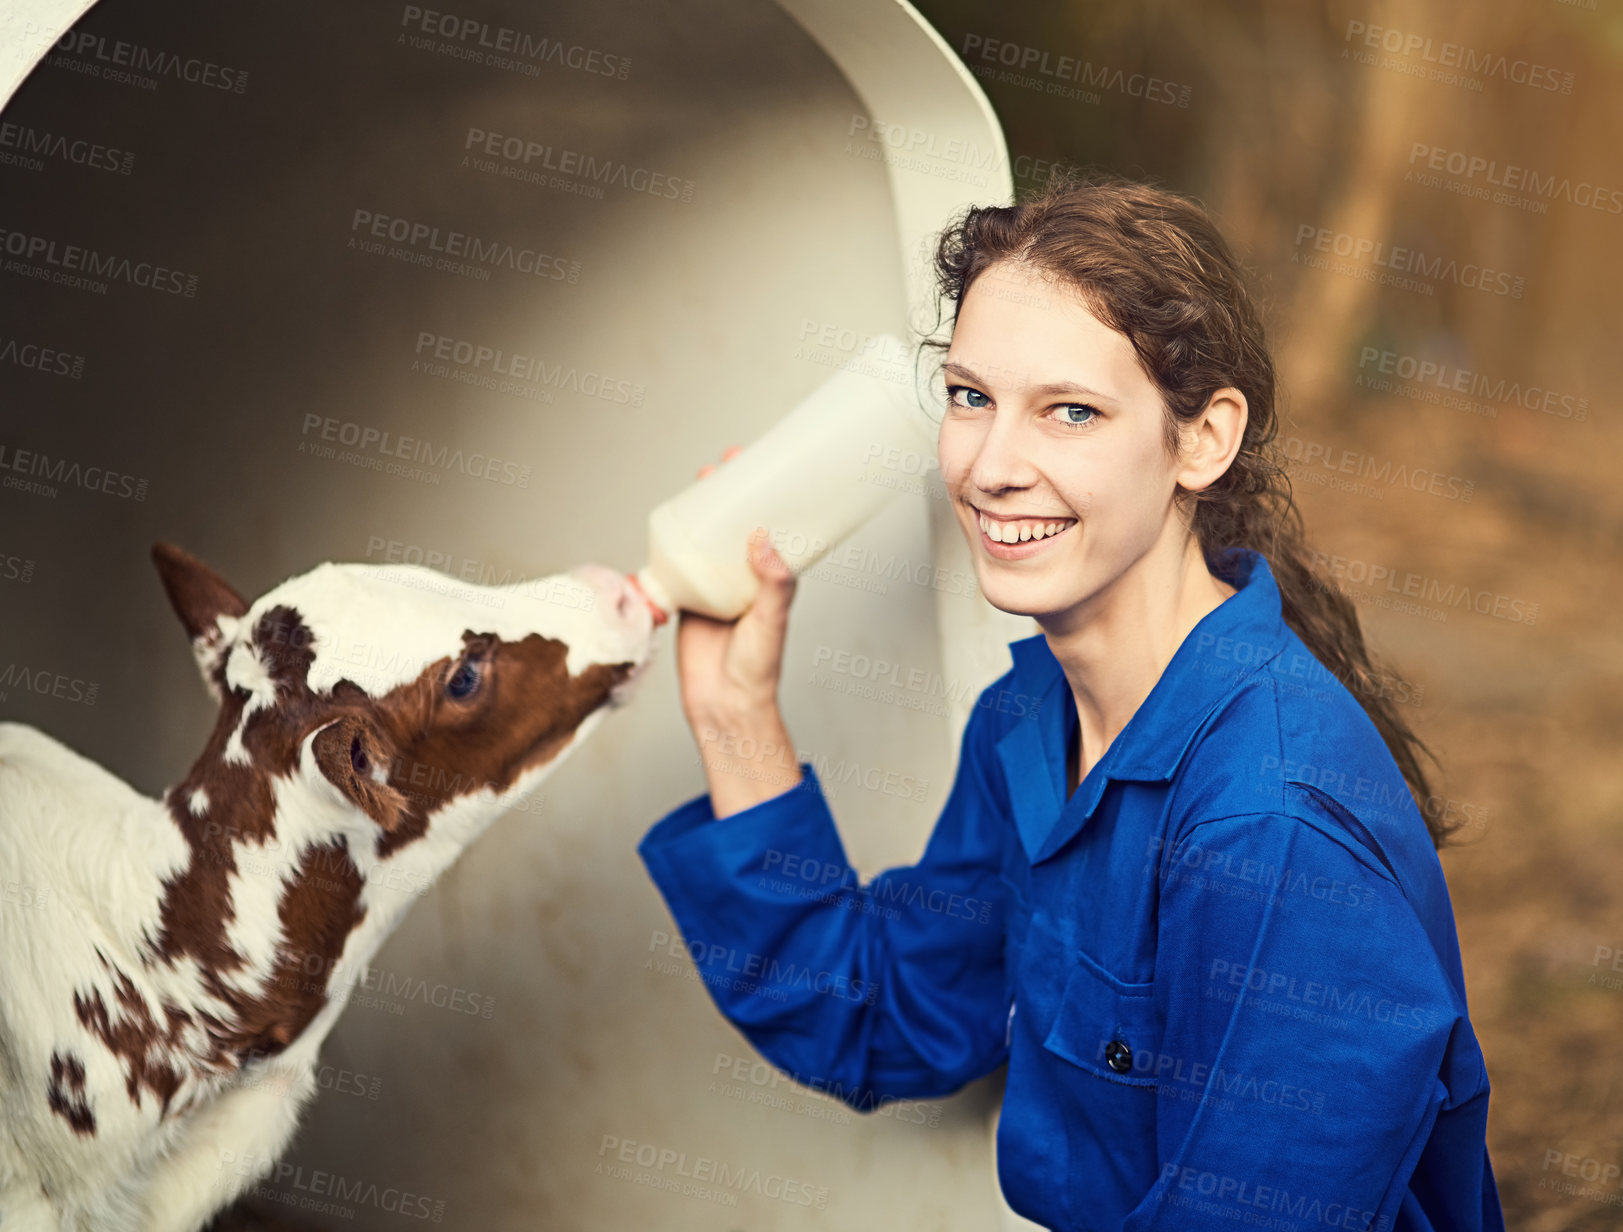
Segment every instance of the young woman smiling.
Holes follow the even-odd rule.
[[[1450,901],[1436,850],[1445,836],[1415,803],[1430,798],[1418,743],[1379,681],[1349,601],[1315,583],[1287,482],[1268,454],[1276,429],[1273,367],[1236,261],[1206,214],[1178,195],[1114,179],[1057,184],[1032,202],[972,210],[940,238],[936,267],[953,316],[938,453],[945,489],[972,549],[979,587],[996,608],[1034,617],[1042,633],[1011,643],[1013,667],[982,694],[964,732],[955,781],[921,861],[858,884],[810,763],[786,771],[722,758],[707,731],[792,750],[776,701],[793,576],[757,535],[748,546],[762,589],[746,614],[725,624],[684,611],[677,634],[683,708],[705,755],[709,791],[660,819],[638,849],[687,938],[716,1005],[773,1064],[865,1111],[888,1099],[940,1097],[1007,1063],[997,1148],[1000,1185],[1014,1210],[1053,1229],[1328,1228],[1411,1232],[1503,1228],[1485,1137],[1489,1081],[1470,1022]]]

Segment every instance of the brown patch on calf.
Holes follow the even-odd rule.
[[[264,613],[256,625],[252,639],[269,674],[276,683],[279,703],[285,690],[294,695],[312,696],[307,688],[308,672],[315,659],[314,636],[296,609],[279,604]]]
[[[199,1017],[210,1046],[206,1054],[189,1056],[210,1073],[230,1072],[252,1058],[280,1052],[293,1042],[327,1002],[327,983],[350,934],[366,915],[360,902],[363,878],[341,842],[306,847],[292,877],[282,890],[278,910],[282,938],[271,973],[263,983],[240,989],[222,977],[225,971],[242,969],[243,958],[220,941],[204,951],[226,950],[233,960],[215,967],[200,963],[204,985],[229,1011],[221,1016],[203,1013]],[[74,1003],[80,1019],[126,1067],[127,1090],[134,1103],[144,1088],[161,1098],[164,1115],[183,1077],[168,1058],[177,1056],[190,1015],[166,1005],[164,1026],[159,1026],[131,981],[102,960],[114,976],[119,1015],[111,1015],[99,991],[77,994]],[[235,914],[228,900],[218,928],[221,933]]]
[[[160,1099],[160,1115],[166,1115],[183,1076],[171,1061],[180,1048],[182,1034],[191,1021],[191,1016],[176,1006],[164,1006],[165,1025],[157,1024],[149,1006],[127,974],[117,969],[97,951],[103,966],[113,978],[118,1015],[111,1014],[99,990],[75,993],[74,1002],[78,1021],[99,1038],[107,1050],[124,1062],[128,1097],[139,1107],[144,1089]]]
[[[196,961],[208,992],[230,1008],[227,1016],[205,1016],[204,1027],[213,1046],[202,1062],[209,1068],[234,1068],[248,1058],[280,1051],[292,1042],[326,1002],[326,980],[347,936],[362,917],[360,874],[341,842],[307,848],[278,905],[285,939],[265,986],[243,991],[224,977],[245,970],[246,958],[229,942],[229,927],[236,917],[230,879],[238,870],[235,844],[267,844],[276,840],[274,780],[296,770],[302,739],[332,711],[331,703],[311,692],[306,681],[314,656],[314,636],[294,609],[277,606],[263,615],[254,628],[253,645],[276,688],[276,702],[242,718],[248,696],[241,690],[227,690],[205,752],[168,797],[169,812],[192,850],[187,867],[166,883],[158,934],[147,959],[172,965],[186,956]],[[225,760],[225,750],[239,726],[248,764]],[[142,1041],[126,1035],[107,1045],[121,1057],[140,1050]],[[201,817],[192,813],[188,800],[200,788],[209,802]]]
[[[283,890],[278,911],[284,938],[272,974],[261,989],[249,996],[216,982],[215,993],[234,1007],[235,1017],[231,1023],[210,1024],[210,1033],[222,1050],[243,1060],[280,1052],[291,1044],[327,1003],[327,981],[341,955],[348,936],[366,915],[359,901],[364,883],[346,848],[337,842],[305,848],[293,879]]]
[[[51,1074],[47,1086],[47,1099],[51,1110],[66,1120],[77,1135],[93,1137],[96,1132],[96,1120],[85,1098],[85,1070],[81,1060],[70,1054],[66,1057],[54,1051],[51,1058]]]
[[[204,753],[188,775],[168,795],[169,812],[192,851],[188,866],[168,882],[160,910],[160,931],[152,946],[158,955],[171,963],[184,956],[193,957],[204,970],[238,970],[245,960],[227,940],[227,926],[234,917],[228,878],[236,869],[233,841],[267,842],[275,837],[274,798],[269,778],[255,766],[226,762],[223,753],[242,716],[243,698],[228,691]],[[201,788],[209,803],[201,817],[192,812],[188,800]]]
[[[235,915],[229,891],[229,877],[236,869],[234,842],[268,843],[276,838],[272,775],[287,775],[295,768],[303,729],[298,721],[313,712],[317,700],[307,686],[308,670],[314,659],[313,635],[295,610],[281,605],[265,613],[255,627],[253,642],[276,688],[276,704],[250,714],[241,736],[249,764],[227,761],[224,751],[241,722],[247,699],[242,690],[225,690],[220,712],[204,753],[168,797],[170,813],[193,852],[187,868],[168,884],[161,908],[161,929],[155,948],[168,961],[191,955],[205,971],[239,970],[245,960],[227,941],[227,927]],[[192,814],[188,800],[200,788],[209,802],[202,816]]]
[[[412,683],[397,688],[373,703],[376,719],[395,749],[389,782],[408,802],[400,824],[378,836],[378,855],[386,857],[426,833],[432,815],[455,798],[492,786],[497,793],[507,790],[524,770],[549,763],[572,737],[580,722],[604,703],[613,687],[629,676],[633,663],[593,664],[574,677],[567,672],[567,644],[534,633],[517,642],[465,632],[466,653],[482,660],[486,672],[480,691],[465,704],[446,697],[443,685],[455,662],[448,658],[430,666]]]

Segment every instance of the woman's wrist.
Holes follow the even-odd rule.
[[[688,715],[710,790],[713,815],[720,819],[773,797],[796,785],[803,776],[794,746],[775,703],[739,711],[692,713]]]

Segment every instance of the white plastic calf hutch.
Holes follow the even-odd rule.
[[[99,684],[94,707],[25,696],[3,714],[46,730],[149,792],[173,780],[199,746],[210,712],[147,558],[155,539],[181,543],[254,595],[324,560],[419,562],[482,584],[555,573],[589,559],[632,570],[643,562],[646,512],[730,443],[749,441],[844,362],[911,363],[871,352],[870,339],[933,321],[929,239],[962,205],[1008,200],[1012,188],[1001,130],[974,80],[910,5],[890,0],[548,4],[145,5],[9,4],[4,120],[34,135],[27,163],[6,166],[7,229],[119,259],[125,272],[75,281],[8,274],[9,332],[69,355],[77,370],[8,376],[7,438],[131,478],[123,490],[8,495],[7,526],[40,570],[22,598],[8,596],[7,633],[24,654]],[[419,1209],[454,1227],[983,1228],[1003,1217],[991,1152],[999,1078],[942,1103],[865,1116],[771,1076],[706,998],[633,849],[651,821],[704,785],[676,698],[669,634],[641,695],[521,808],[499,821],[407,916],[323,1049],[322,1085],[267,1205],[315,1219],[343,1177],[349,1228],[394,1228]],[[927,457],[895,465],[900,497],[851,541],[861,549],[802,580],[783,686],[790,731],[820,767],[902,770],[916,790],[884,792],[885,775],[825,773],[849,853],[863,876],[916,859],[945,798],[969,705],[1008,664],[1006,642],[1036,630],[933,578],[974,576],[959,530],[931,485]],[[607,1139],[673,1149],[827,1190],[819,1207],[743,1192],[730,1209],[600,1172]],[[948,685],[919,709],[867,702],[807,684],[807,666],[829,647],[928,671]]]

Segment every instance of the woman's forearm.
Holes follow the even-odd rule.
[[[708,783],[713,813],[718,819],[736,813],[779,794],[799,783],[803,777],[793,744],[776,704],[741,714],[688,716]]]

